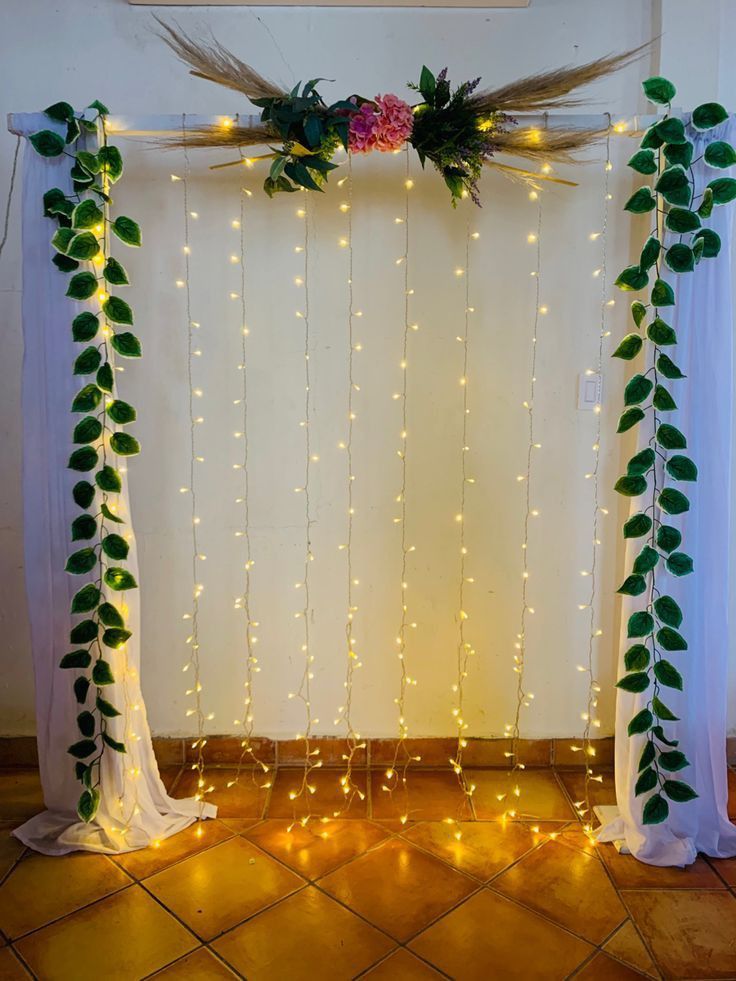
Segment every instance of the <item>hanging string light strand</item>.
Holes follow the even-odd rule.
[[[407,775],[411,761],[418,761],[419,757],[413,757],[407,745],[408,729],[406,721],[406,696],[408,688],[417,682],[408,674],[406,663],[407,631],[415,625],[409,622],[407,598],[408,585],[407,580],[408,556],[415,548],[408,543],[406,526],[407,510],[406,494],[407,488],[407,427],[408,423],[407,390],[409,337],[412,330],[417,330],[419,326],[410,322],[410,300],[414,290],[410,288],[409,269],[409,195],[414,183],[410,176],[410,161],[408,147],[405,153],[405,178],[404,215],[396,221],[404,224],[404,252],[395,262],[404,267],[404,324],[402,338],[402,358],[400,364],[402,375],[402,387],[397,399],[401,402],[402,428],[400,434],[401,444],[398,452],[401,462],[401,486],[396,501],[400,506],[400,515],[393,520],[401,527],[401,580],[400,584],[401,612],[399,629],[396,637],[397,653],[400,663],[400,679],[399,694],[395,701],[398,711],[398,734],[392,764],[386,771],[386,781],[381,788],[391,795],[400,786],[403,793],[403,802],[400,817],[402,824],[408,820],[408,794]]]
[[[339,547],[346,552],[347,594],[347,610],[345,626],[346,649],[347,655],[344,704],[338,711],[338,717],[342,719],[346,730],[346,750],[343,756],[345,770],[340,779],[341,790],[345,798],[342,808],[335,812],[334,817],[347,811],[356,796],[362,801],[366,794],[354,780],[353,767],[356,756],[366,745],[355,730],[352,719],[353,684],[355,670],[362,665],[356,650],[356,639],[353,632],[354,616],[358,609],[354,597],[354,590],[360,583],[354,576],[353,561],[353,523],[354,513],[353,431],[356,415],[354,408],[354,395],[359,389],[354,377],[354,355],[361,347],[355,343],[354,330],[354,320],[361,312],[354,309],[353,279],[353,225],[352,218],[353,196],[352,156],[348,153],[348,200],[339,207],[347,215],[348,287],[348,372],[347,433],[345,442],[340,445],[346,451],[347,477],[347,523],[346,542]]]
[[[525,688],[526,646],[526,635],[529,616],[534,614],[534,609],[528,602],[529,559],[528,554],[530,524],[532,519],[538,515],[537,509],[532,506],[532,493],[533,459],[535,451],[540,448],[535,431],[535,408],[538,335],[541,316],[547,313],[546,306],[541,305],[541,253],[543,208],[541,190],[531,190],[530,199],[537,202],[537,216],[536,231],[528,235],[528,242],[535,245],[535,268],[531,274],[535,281],[534,290],[534,311],[531,349],[530,374],[528,397],[523,404],[527,414],[527,447],[525,472],[516,478],[525,485],[522,554],[522,578],[520,627],[515,646],[514,667],[517,676],[516,703],[513,723],[506,726],[507,735],[511,735],[511,749],[509,755],[512,766],[511,779],[525,768],[520,756],[520,724],[522,708],[528,707],[534,696]],[[521,790],[517,779],[513,784],[511,791],[514,798],[520,798]],[[512,801],[506,813],[513,817],[518,809]]]
[[[236,535],[243,538],[245,556],[243,590],[235,605],[245,615],[245,671],[242,728],[241,752],[235,778],[228,786],[238,783],[244,765],[248,764],[253,781],[265,790],[271,786],[270,767],[258,756],[254,742],[254,676],[261,671],[256,653],[258,621],[253,618],[251,596],[252,570],[255,564],[252,553],[250,513],[250,471],[249,458],[250,442],[248,400],[248,339],[250,332],[247,322],[246,287],[246,252],[245,248],[246,222],[245,204],[246,188],[239,190],[239,219],[231,223],[239,233],[239,255],[231,255],[230,260],[238,263],[240,274],[239,295],[240,307],[240,361],[238,368],[241,374],[241,393],[235,404],[240,406],[240,429],[234,433],[235,439],[242,442],[242,453],[234,468],[242,474],[241,495],[235,502],[243,508],[243,523]]]
[[[305,545],[303,579],[295,585],[302,591],[303,606],[295,615],[303,624],[303,645],[304,665],[299,688],[288,697],[299,699],[303,703],[305,714],[305,727],[303,733],[298,733],[296,739],[304,742],[304,760],[301,783],[289,793],[294,809],[294,819],[288,830],[292,829],[297,822],[306,827],[311,817],[311,795],[315,793],[316,787],[310,780],[314,770],[322,766],[319,747],[312,747],[313,727],[320,721],[312,715],[311,693],[314,659],[310,644],[310,568],[313,558],[311,537],[313,520],[310,491],[311,467],[318,458],[312,451],[311,424],[312,404],[310,362],[310,271],[309,256],[310,234],[310,205],[309,192],[304,190],[304,207],[298,210],[297,216],[305,221],[302,244],[296,250],[303,255],[302,275],[297,278],[297,285],[303,285],[304,309],[297,312],[297,317],[303,321],[305,398],[304,403],[304,418],[301,423],[305,434],[305,465],[303,486],[294,489],[304,495]],[[296,813],[301,804],[301,815]]]
[[[600,475],[602,423],[601,405],[598,401],[594,407],[595,419],[595,439],[593,445],[593,469],[585,476],[592,481],[592,545],[590,569],[582,571],[589,579],[590,587],[586,604],[580,604],[580,610],[587,610],[589,615],[589,626],[586,664],[581,668],[588,678],[586,708],[582,715],[584,725],[582,750],[584,754],[585,776],[585,801],[576,801],[575,805],[584,822],[584,829],[588,832],[592,831],[591,781],[602,782],[602,775],[595,772],[593,764],[596,753],[592,738],[592,730],[601,726],[596,714],[601,686],[596,677],[595,664],[596,642],[603,632],[596,624],[596,607],[600,542],[599,538],[601,517],[607,512],[600,503]],[[591,372],[602,378],[605,344],[610,332],[607,328],[606,310],[610,304],[607,298],[607,239],[610,193],[610,174],[612,167],[610,149],[611,121],[610,114],[606,143],[606,154],[604,166],[602,227],[600,233],[591,235],[592,241],[601,238],[601,266],[593,272],[600,282],[600,301],[598,347],[595,365]]]
[[[469,394],[468,375],[470,344],[470,317],[474,311],[470,304],[470,242],[480,237],[478,232],[471,234],[469,226],[466,231],[464,269],[456,269],[456,275],[464,277],[464,310],[463,335],[456,337],[463,347],[461,385],[462,395],[461,481],[459,509],[455,517],[459,530],[459,553],[457,674],[452,690],[455,696],[455,705],[452,712],[457,728],[457,746],[454,758],[450,758],[450,765],[457,777],[464,796],[459,812],[461,817],[473,817],[472,796],[475,786],[468,781],[463,768],[463,754],[467,745],[466,732],[468,725],[464,717],[464,683],[468,673],[468,659],[476,653],[466,637],[466,586],[475,580],[467,575],[466,564],[468,552],[465,529],[466,494],[468,485],[474,483],[474,479],[468,475],[467,459],[469,450],[468,441]],[[462,836],[460,827],[456,825],[455,836],[459,841]],[[448,816],[447,823],[456,824],[455,819]]]
[[[200,550],[199,535],[200,518],[198,508],[196,467],[204,460],[197,452],[197,428],[204,420],[195,407],[195,400],[202,397],[202,390],[195,385],[193,364],[195,355],[195,333],[201,326],[192,319],[192,309],[190,279],[191,272],[190,219],[197,219],[198,213],[190,211],[189,198],[190,163],[186,143],[186,114],[182,114],[182,137],[184,144],[185,173],[183,178],[171,177],[182,184],[184,239],[184,280],[176,283],[184,288],[187,325],[187,366],[190,464],[189,468],[189,486],[181,491],[189,493],[190,501],[192,558],[191,562],[192,582],[192,609],[183,618],[190,621],[190,633],[187,639],[191,655],[182,669],[189,674],[191,687],[185,693],[193,702],[186,712],[187,717],[193,717],[196,725],[196,737],[190,746],[196,755],[191,767],[197,774],[197,789],[194,796],[199,802],[199,820],[203,815],[205,794],[214,789],[206,786],[204,750],[206,743],[200,663],[199,612],[199,601],[204,587],[201,582],[200,565],[205,559]]]

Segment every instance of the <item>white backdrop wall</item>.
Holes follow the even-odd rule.
[[[470,548],[469,636],[479,652],[471,663],[466,714],[472,735],[498,735],[511,717],[515,679],[510,667],[520,610],[523,491],[515,476],[523,471],[533,294],[534,248],[526,242],[537,215],[524,190],[489,172],[482,185],[484,208],[452,211],[436,176],[414,173],[410,225],[411,317],[422,329],[410,337],[408,511],[410,617],[418,623],[407,647],[408,672],[418,680],[406,703],[410,731],[418,735],[448,734],[455,660],[461,372],[464,285],[453,271],[463,265],[466,221],[482,235],[471,251],[470,471],[476,479],[468,497],[466,529]],[[255,713],[259,733],[290,737],[302,721],[298,707],[285,699],[301,674],[297,582],[303,557],[303,499],[293,492],[303,473],[301,333],[298,244],[303,231],[294,196],[270,201],[259,195],[259,173],[208,169],[211,158],[193,153],[191,182],[192,314],[202,325],[195,371],[202,388],[201,545],[204,552],[201,645],[205,711],[215,713],[211,731],[228,733],[241,715],[243,616],[232,608],[242,582],[238,459],[240,305],[228,296],[239,287],[239,233],[231,228],[243,183],[255,192],[246,205],[246,285],[250,380],[254,615],[261,623]],[[534,0],[527,11],[204,8],[172,11],[188,30],[208,28],[265,73],[289,84],[318,72],[338,79],[334,90],[403,92],[423,61],[459,80],[481,74],[488,83],[635,45],[664,29],[662,46],[646,64],[592,90],[596,110],[609,109],[615,121],[641,111],[638,76],[680,59],[691,13],[678,2]],[[577,376],[595,361],[599,318],[601,241],[588,238],[602,226],[603,190],[601,163],[563,172],[581,185],[544,194],[541,301],[550,308],[539,329],[535,508],[529,547],[531,620],[527,642],[528,688],[536,697],[524,720],[524,736],[567,736],[580,730],[585,687],[577,668],[587,650],[587,617],[576,608],[586,597],[591,544],[591,467],[595,416],[576,410]],[[183,159],[124,140],[127,168],[115,205],[143,222],[145,250],[123,255],[135,285],[131,290],[145,361],[126,365],[121,387],[140,410],[136,431],[145,449],[129,472],[142,581],[143,681],[152,729],[158,734],[185,734],[182,664],[190,588],[190,505],[178,488],[187,484],[186,315],[176,280],[183,276],[182,188],[168,177],[183,170]],[[399,534],[392,520],[399,483],[399,366],[403,317],[402,227],[392,221],[402,210],[403,158],[356,160],[353,216],[356,335],[364,350],[356,356],[355,507],[356,636],[365,667],[356,675],[355,723],[365,735],[393,735],[398,673],[393,641],[399,617]],[[8,111],[35,109],[62,98],[80,106],[96,96],[120,113],[247,111],[234,94],[192,79],[150,32],[150,10],[114,0],[66,3],[62,9],[33,0],[15,11],[3,44],[1,96]],[[314,205],[311,264],[314,478],[313,646],[315,654],[314,710],[320,733],[331,734],[344,676],[345,561],[346,463],[337,443],[345,437],[347,307],[344,195],[334,184]],[[3,318],[0,405],[5,478],[0,489],[2,672],[0,679],[0,729],[5,735],[34,732],[32,683],[22,570],[19,390],[21,351],[18,228],[14,223],[0,266]],[[621,376],[615,363],[605,371],[602,497],[612,511],[603,526],[599,659],[602,734],[612,731],[617,633],[613,592],[620,572],[618,503],[610,489],[619,470],[619,442],[613,435]],[[615,138],[608,250],[610,283],[629,252],[630,223],[619,211],[632,184],[624,166],[631,141]],[[680,90],[685,107],[715,95],[734,104],[733,69],[704,51],[691,56]],[[702,4],[722,39],[736,32],[722,2]],[[615,337],[624,330],[626,303],[619,298],[608,319]],[[7,135],[0,140],[5,187],[14,143]],[[82,22],[94,24],[95,48],[73,38]]]

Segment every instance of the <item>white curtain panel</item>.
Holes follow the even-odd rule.
[[[193,799],[175,800],[166,795],[155,759],[139,681],[140,649],[139,589],[124,593],[132,637],[123,653],[113,655],[116,681],[105,695],[123,714],[112,721],[111,734],[126,744],[128,753],[104,752],[101,775],[101,801],[95,821],[87,824],[77,819],[76,806],[81,788],[74,775],[74,760],[66,751],[79,737],[75,719],[80,709],[71,690],[75,672],[58,668],[67,649],[72,618],[69,612],[72,596],[85,580],[64,572],[66,560],[73,547],[70,536],[70,522],[80,513],[71,496],[78,475],[67,469],[73,423],[70,406],[80,380],[72,375],[72,364],[80,349],[71,339],[71,319],[85,307],[64,297],[68,279],[51,264],[53,223],[43,216],[42,196],[52,186],[71,193],[69,157],[43,158],[26,143],[24,157],[22,218],[23,236],[23,307],[24,354],[22,386],[24,433],[23,481],[25,536],[25,575],[29,603],[36,692],[37,735],[42,786],[47,809],[13,832],[25,844],[42,853],[56,855],[78,850],[115,853],[141,848],[184,829],[198,817],[201,805]],[[44,114],[30,114],[15,118],[25,136],[42,129],[58,129]],[[133,539],[128,567],[138,579],[135,544]],[[119,500],[121,515],[130,515],[125,489]],[[217,809],[206,804],[202,816],[213,817]],[[124,530],[132,531],[130,520]]]
[[[675,775],[690,784],[700,797],[686,804],[670,803],[669,819],[661,825],[642,825],[642,807],[648,794],[636,799],[634,789],[644,736],[627,736],[629,719],[647,704],[647,694],[618,693],[616,720],[616,788],[619,817],[598,831],[599,841],[623,841],[632,854],[646,863],[663,866],[684,866],[694,861],[698,851],[717,858],[736,855],[736,828],[727,817],[726,700],[730,640],[728,610],[733,404],[732,353],[733,312],[732,295],[732,207],[716,207],[708,224],[721,236],[722,248],[718,258],[702,260],[693,273],[669,276],[677,297],[673,316],[662,315],[677,331],[678,343],[672,356],[687,378],[669,385],[679,408],[666,417],[687,436],[688,452],[699,468],[698,483],[682,485],[692,504],[689,512],[671,522],[683,530],[682,549],[693,557],[695,572],[680,579],[657,567],[657,589],[676,598],[684,613],[682,628],[689,650],[671,655],[684,680],[684,691],[665,689],[664,699],[681,721],[665,724],[665,731],[678,740],[692,766]],[[702,134],[689,128],[688,136],[695,144],[694,160],[701,157],[710,140],[735,140],[736,118],[718,128]],[[724,173],[707,167],[701,159],[693,165],[698,192],[707,182]],[[627,646],[626,631],[627,616],[642,604],[626,599],[623,606],[621,651]],[[642,540],[632,540],[627,547],[626,568],[628,573]],[[651,433],[641,433],[643,447]],[[639,502],[634,500],[632,510],[639,510]]]

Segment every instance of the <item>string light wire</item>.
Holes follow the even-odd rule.
[[[457,269],[455,274],[464,278],[464,309],[463,334],[456,339],[462,344],[462,373],[460,380],[462,399],[461,472],[459,510],[455,516],[459,531],[459,551],[457,671],[456,681],[453,687],[455,702],[452,712],[457,728],[457,746],[454,757],[449,761],[464,794],[460,813],[462,817],[473,816],[472,797],[475,786],[467,780],[463,767],[463,755],[468,742],[465,736],[468,725],[464,717],[464,683],[468,673],[468,660],[476,652],[466,637],[466,585],[475,581],[467,575],[466,565],[468,552],[465,529],[466,492],[469,484],[474,483],[474,479],[468,475],[467,458],[469,451],[468,440],[469,394],[468,376],[470,345],[470,319],[473,309],[470,305],[470,240],[479,238],[479,233],[471,233],[468,226],[465,239],[465,269]],[[463,836],[458,825],[454,831],[457,841]],[[455,818],[447,816],[446,823],[456,824]]]
[[[191,613],[185,614],[185,619],[190,620],[190,634],[187,640],[190,650],[190,656],[183,669],[192,675],[191,686],[186,693],[192,700],[193,706],[186,711],[188,717],[194,716],[196,727],[196,737],[190,747],[197,753],[191,768],[197,773],[197,787],[195,798],[199,803],[199,821],[203,819],[204,795],[212,790],[206,786],[204,750],[206,743],[200,663],[199,613],[199,599],[203,590],[200,580],[200,564],[203,560],[200,549],[199,532],[200,519],[197,504],[197,488],[196,465],[203,460],[198,454],[197,441],[197,426],[204,421],[195,408],[195,398],[201,397],[201,390],[195,386],[193,362],[194,356],[194,332],[200,325],[193,320],[190,281],[191,269],[190,220],[196,213],[190,212],[189,201],[190,164],[186,142],[186,114],[182,114],[182,134],[184,145],[185,175],[179,179],[182,186],[184,237],[184,277],[185,306],[187,325],[187,360],[189,443],[190,456],[188,489],[190,500],[192,561],[191,566],[193,595]]]
[[[594,407],[595,417],[595,439],[592,448],[594,454],[592,471],[585,476],[592,481],[592,545],[590,570],[585,570],[590,584],[587,603],[579,605],[581,609],[589,611],[589,625],[586,664],[581,668],[588,678],[586,708],[582,715],[584,725],[582,750],[584,754],[585,776],[585,800],[574,802],[579,815],[584,818],[584,830],[589,833],[592,829],[591,788],[591,780],[601,781],[602,777],[594,772],[593,763],[596,752],[592,738],[592,730],[601,724],[596,714],[600,685],[596,678],[595,659],[598,638],[602,635],[602,630],[596,627],[596,607],[600,542],[599,538],[601,517],[605,512],[600,503],[600,475],[602,423],[601,405],[598,401]],[[610,113],[606,142],[606,157],[604,165],[602,228],[599,237],[601,241],[601,266],[595,272],[600,283],[599,329],[597,355],[593,372],[602,379],[605,344],[610,333],[607,329],[606,311],[609,304],[607,297],[607,240],[610,193],[610,173],[612,169],[610,149],[611,129]],[[570,747],[575,751],[581,747]]]
[[[404,322],[402,338],[402,358],[400,364],[402,375],[402,386],[398,397],[401,403],[401,444],[398,453],[401,463],[401,485],[396,501],[400,506],[400,515],[393,520],[401,527],[401,579],[400,584],[401,612],[399,628],[396,638],[397,653],[400,663],[400,678],[399,693],[395,701],[398,711],[398,736],[395,746],[392,764],[385,772],[386,781],[381,788],[392,797],[395,790],[400,786],[403,792],[403,808],[399,819],[403,825],[408,819],[408,796],[407,775],[411,761],[418,761],[420,757],[412,755],[407,745],[408,729],[406,721],[406,696],[409,686],[417,683],[408,673],[406,663],[407,630],[415,625],[409,622],[407,598],[408,584],[407,580],[408,556],[415,548],[408,543],[406,526],[407,510],[407,441],[408,409],[407,402],[408,354],[410,333],[419,326],[410,322],[410,302],[413,291],[410,287],[409,253],[410,233],[409,225],[410,209],[409,197],[413,184],[410,174],[410,161],[408,146],[405,152],[404,215],[397,220],[404,225],[404,252],[396,261],[398,265],[403,265],[404,309]]]
[[[245,189],[241,188],[239,192],[239,220],[236,225],[239,236],[239,255],[230,259],[237,259],[240,272],[240,353],[241,393],[236,402],[240,407],[240,430],[234,434],[237,440],[242,440],[242,455],[234,467],[242,473],[241,496],[235,501],[243,507],[243,526],[236,534],[243,539],[245,556],[243,586],[242,593],[234,605],[245,614],[245,670],[242,729],[241,752],[235,777],[227,786],[238,783],[244,765],[249,762],[251,776],[254,782],[265,777],[265,781],[258,786],[268,790],[272,782],[269,776],[270,768],[257,754],[254,744],[254,676],[261,671],[255,651],[259,639],[254,632],[260,624],[253,618],[251,596],[252,570],[255,564],[252,551],[250,511],[250,433],[249,426],[248,339],[250,332],[247,321],[246,278],[246,228]]]
[[[537,214],[536,231],[528,235],[528,242],[535,245],[535,269],[531,272],[535,281],[534,292],[535,305],[533,323],[528,397],[523,404],[527,414],[527,438],[526,471],[516,479],[525,484],[522,554],[522,577],[520,627],[515,648],[514,667],[517,677],[515,712],[513,723],[506,726],[507,735],[511,735],[511,749],[508,755],[512,763],[511,780],[525,766],[520,757],[520,721],[522,708],[528,707],[533,696],[525,687],[526,647],[526,637],[528,617],[534,614],[534,608],[529,605],[528,596],[529,563],[528,550],[531,519],[539,514],[532,504],[533,456],[540,445],[537,441],[535,425],[535,407],[537,358],[540,317],[548,311],[541,303],[541,253],[543,212],[541,191],[535,190],[530,193],[530,199],[537,202]],[[512,788],[513,797],[518,798],[522,793],[517,779]],[[516,808],[513,803],[506,813],[515,817]]]
[[[314,770],[321,767],[320,749],[312,746],[313,727],[320,721],[312,715],[311,693],[314,659],[310,644],[310,567],[314,558],[311,539],[313,520],[311,494],[311,468],[318,458],[312,451],[311,423],[312,407],[310,360],[310,239],[311,213],[309,192],[304,190],[304,207],[298,210],[297,216],[305,221],[302,244],[296,248],[303,255],[301,282],[303,286],[304,311],[297,311],[297,315],[303,322],[304,379],[305,383],[304,418],[301,423],[305,436],[304,485],[294,490],[304,495],[305,543],[303,578],[296,586],[303,591],[303,607],[294,615],[303,621],[303,644],[304,666],[299,686],[296,692],[289,694],[303,702],[305,717],[304,733],[298,733],[296,739],[304,742],[304,760],[301,783],[289,793],[293,806],[294,819],[287,830],[292,829],[297,822],[306,827],[312,815],[310,798],[317,788],[310,780]],[[302,812],[300,816],[296,814],[300,803]]]
[[[354,616],[358,609],[354,597],[354,589],[360,582],[354,578],[353,559],[353,523],[354,513],[353,431],[356,415],[354,408],[354,393],[360,390],[354,379],[354,358],[357,348],[354,335],[354,321],[359,312],[354,310],[353,275],[353,189],[352,156],[348,153],[348,201],[341,206],[341,211],[347,214],[348,293],[348,366],[347,429],[346,440],[342,446],[346,453],[347,483],[347,520],[346,541],[340,548],[346,552],[347,595],[347,607],[345,627],[346,649],[346,668],[344,705],[337,711],[346,728],[346,751],[343,755],[345,770],[339,780],[344,799],[344,806],[335,813],[335,817],[347,811],[356,796],[362,801],[366,795],[354,780],[353,767],[356,755],[367,746],[355,729],[352,720],[352,709],[354,674],[361,665],[356,649],[356,640],[353,633]]]

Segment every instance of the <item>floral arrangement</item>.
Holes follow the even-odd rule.
[[[484,165],[501,167],[503,174],[521,179],[542,180],[540,174],[493,160],[500,153],[536,163],[575,162],[575,154],[599,140],[602,134],[595,130],[555,128],[551,129],[517,125],[515,114],[540,113],[581,104],[571,93],[626,66],[644,53],[649,45],[578,66],[562,68],[527,77],[494,90],[478,91],[480,78],[460,83],[453,91],[445,68],[436,76],[424,66],[418,84],[409,83],[409,88],[421,94],[421,101],[413,105],[390,93],[368,99],[356,94],[328,105],[315,86],[326,79],[316,78],[287,91],[276,86],[215,41],[203,44],[160,20],[162,38],[195,75],[242,93],[261,111],[259,124],[196,128],[164,143],[169,146],[242,148],[266,145],[271,151],[262,157],[273,161],[263,187],[268,195],[305,189],[322,191],[335,164],[332,159],[340,146],[351,153],[396,152],[408,144],[415,149],[423,166],[430,160],[450,190],[452,205],[465,196],[480,204],[478,184]]]

